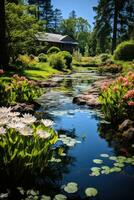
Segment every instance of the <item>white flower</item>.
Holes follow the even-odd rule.
[[[13,109],[11,107],[7,108],[8,107],[0,107],[0,113],[8,113]]]
[[[7,126],[10,128],[18,129],[19,128],[24,128],[26,125],[24,123],[20,122],[16,123],[17,122],[10,122],[10,124],[9,122]]]
[[[0,135],[3,134],[7,133],[6,132],[6,129],[2,127],[0,127]]]
[[[18,129],[21,135],[28,136],[29,136],[33,134],[33,132],[32,128],[28,127],[26,127]]]
[[[20,113],[18,112],[10,112],[9,111],[8,116],[15,117],[20,115]]]
[[[41,122],[45,125],[43,126],[49,127],[55,124],[54,123],[52,120],[46,119],[42,119]]]
[[[37,132],[36,132],[39,137],[42,138],[46,139],[50,137],[51,134],[48,132],[41,130],[37,130]]]
[[[15,117],[10,119],[12,120],[10,121],[15,122],[21,122],[21,118],[17,117]]]
[[[0,119],[0,127],[2,124],[2,126],[8,123],[9,122],[9,118],[5,117],[6,118],[3,117],[1,118]]]
[[[22,119],[21,117],[21,120],[23,123],[30,124],[34,123],[36,120],[36,119],[33,115],[29,114],[25,114],[24,114]]]

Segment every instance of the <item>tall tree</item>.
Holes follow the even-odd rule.
[[[76,16],[76,12],[77,11],[73,10],[69,13],[69,18],[72,19],[76,19],[77,15]]]
[[[95,29],[97,37],[98,43],[103,42],[105,44],[109,42],[112,44],[108,46],[111,47],[112,54],[115,49],[117,44],[118,43],[124,39],[122,38],[126,38],[125,34],[126,35],[129,35],[128,31],[129,32],[131,32],[132,28],[132,25],[134,21],[134,14],[133,16],[134,8],[133,10],[134,4],[134,0],[99,0],[98,5],[93,9],[96,11],[95,24]],[[112,29],[112,33],[111,35],[111,31]],[[110,42],[111,40],[112,42],[112,43]],[[102,47],[103,46],[99,47],[102,48]]]
[[[63,18],[62,15],[61,10],[60,10],[56,8],[53,13],[54,14],[53,17],[53,26],[54,30],[56,33],[59,32],[59,27],[61,22]]]
[[[7,43],[6,32],[6,28],[5,13],[5,0],[1,0],[0,3],[0,67],[2,67],[6,68],[8,66],[9,62],[8,50]]]
[[[52,27],[54,13],[53,12],[53,7],[51,3],[51,0],[45,0],[41,6],[42,12],[42,17],[44,21],[45,19],[45,25],[46,31],[51,31]]]

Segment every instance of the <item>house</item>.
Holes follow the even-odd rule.
[[[62,50],[64,51],[68,51],[72,53],[75,50],[77,50],[77,47],[78,43],[73,39],[69,36],[67,35],[63,35],[51,33],[39,32],[36,35],[35,33],[36,41],[38,42],[43,45],[43,44],[47,43],[48,44],[48,48],[52,46],[54,46],[58,47]]]

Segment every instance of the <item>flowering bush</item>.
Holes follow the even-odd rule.
[[[44,119],[40,121],[36,121],[38,120],[32,115],[28,114],[24,114],[22,115],[18,112],[12,112],[12,108],[1,107],[0,110],[0,168],[5,170],[7,166],[10,169],[14,168],[13,169],[21,172],[25,170],[30,170],[31,172],[37,169],[37,170],[41,171],[42,170],[48,165],[48,161],[52,158],[53,152],[53,146],[56,142],[58,138],[57,133],[50,127],[53,125],[53,121]]]
[[[102,104],[102,109],[105,115],[106,119],[111,121],[114,122],[120,121],[127,117],[128,118],[132,119],[133,117],[132,112],[133,114],[134,108],[134,73],[130,72],[125,76],[124,77],[122,76],[118,77],[116,80],[109,84],[110,83],[105,83],[103,84],[101,92],[99,96],[99,99]]]
[[[8,105],[13,104],[17,102],[31,102],[42,94],[42,90],[38,87],[36,85],[34,81],[30,81],[23,76],[19,77],[16,73],[12,78],[10,82],[9,83],[2,81],[1,80],[0,87],[0,103],[4,105]]]

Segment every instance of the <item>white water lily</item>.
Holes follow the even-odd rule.
[[[3,134],[7,133],[6,132],[6,129],[2,127],[0,127],[0,135]]]
[[[50,127],[54,125],[54,123],[52,120],[46,119],[42,119],[41,122],[45,125],[43,126]]]
[[[46,139],[50,137],[52,135],[50,133],[43,130],[37,130],[37,132],[36,132],[39,137],[42,138]]]
[[[19,129],[20,134],[26,136],[27,136],[33,135],[33,129],[29,127],[26,127]]]
[[[8,116],[13,117],[19,116],[21,114],[18,112],[10,112],[9,111]]]
[[[2,126],[8,123],[9,122],[9,118],[5,117],[1,117],[3,118],[0,118],[0,126]]]
[[[24,114],[22,119],[21,117],[21,121],[26,124],[31,124],[35,122],[36,120],[36,119],[33,115],[29,114],[25,114]]]
[[[7,126],[10,128],[18,129],[19,128],[24,128],[26,125],[24,123],[20,122],[16,123],[17,122],[10,122],[10,124],[9,122]]]
[[[10,107],[6,108],[8,107],[0,107],[0,113],[8,113],[13,109]]]

